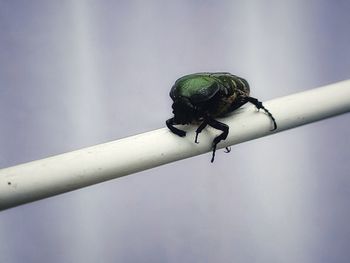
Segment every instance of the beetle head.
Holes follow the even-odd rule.
[[[175,124],[188,124],[192,122],[192,121],[196,119],[196,112],[195,108],[189,99],[185,97],[179,96],[181,97],[176,98],[172,106],[173,110]]]

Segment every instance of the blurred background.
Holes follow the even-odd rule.
[[[51,1],[0,0],[0,168],[6,167],[114,140],[163,127],[165,120],[171,116],[171,100],[168,93],[175,80],[182,75],[202,71],[227,71],[247,79],[251,85],[252,95],[263,101],[350,78],[350,1],[261,1],[257,0],[217,1],[202,0],[156,1],[69,0]],[[350,252],[350,164],[349,113],[337,117],[234,146],[228,155],[219,150],[214,164],[210,163],[211,154],[206,154],[33,203],[0,212],[0,262],[276,262],[349,262]]]

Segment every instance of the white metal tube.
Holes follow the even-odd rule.
[[[213,137],[220,132],[211,128],[206,128],[200,135],[198,144],[194,144],[195,126],[183,126],[187,131],[187,135],[184,139],[173,134],[166,128],[160,129],[111,142],[15,166],[0,170],[0,210],[41,199],[108,180],[127,175],[168,163],[211,151],[211,145]],[[276,120],[278,127],[277,131],[271,132],[272,123],[269,117],[262,111],[258,112],[253,105],[248,105],[228,116],[219,120],[230,126],[230,131],[227,139],[218,145],[220,148],[236,144],[330,117],[350,111],[350,80],[348,80],[323,87],[264,102],[265,107],[272,113]]]

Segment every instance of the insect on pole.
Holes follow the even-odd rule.
[[[214,161],[216,149],[219,142],[225,140],[229,133],[229,126],[215,119],[223,117],[229,113],[234,111],[249,102],[255,105],[259,109],[263,109],[273,122],[273,130],[277,130],[277,125],[274,117],[263,105],[259,100],[250,96],[250,88],[248,82],[244,79],[227,72],[220,72],[212,73],[206,72],[204,73],[197,73],[184,76],[176,81],[170,92],[170,96],[174,102],[172,106],[174,117],[167,120],[166,125],[173,133],[181,137],[185,136],[186,132],[175,127],[174,124],[199,124],[196,132],[195,143],[198,143],[198,136],[203,130],[208,125],[223,132],[214,138],[212,144],[212,157],[211,162]],[[228,152],[230,151],[227,147]]]
[[[20,205],[77,189],[137,172],[172,162],[212,151],[213,138],[219,135],[220,131],[208,127],[202,130],[200,137],[200,143],[196,144],[193,139],[196,135],[197,126],[187,125],[180,128],[186,132],[188,136],[182,138],[171,132],[168,128],[164,128],[111,142],[11,167],[0,170],[0,210]],[[264,102],[265,106],[273,116],[277,124],[277,129],[271,133],[273,123],[269,115],[257,110],[255,106],[247,104],[242,109],[235,111],[225,118],[218,119],[218,121],[232,128],[226,138],[217,145],[218,149],[258,138],[302,125],[345,113],[350,111],[350,80],[345,81]]]

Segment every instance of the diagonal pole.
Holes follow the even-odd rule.
[[[199,137],[199,144],[194,143],[196,126],[186,126],[187,136],[183,138],[178,137],[165,128],[156,130],[114,141],[35,161],[7,168],[0,170],[0,210],[2,210],[70,191],[144,170],[211,151],[212,140],[219,132],[211,128],[205,128]],[[350,80],[321,87],[264,102],[264,106],[272,113],[279,128],[271,133],[272,123],[270,118],[262,111],[258,112],[253,105],[248,105],[236,111],[229,116],[219,120],[230,126],[230,131],[226,140],[218,144],[218,149],[279,132],[330,117],[345,113],[350,111]]]

